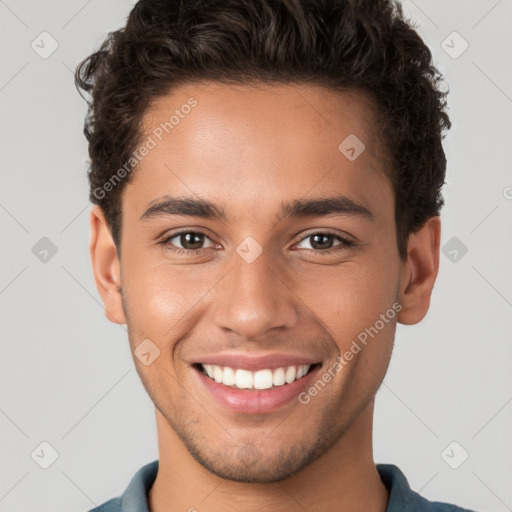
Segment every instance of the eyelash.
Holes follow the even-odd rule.
[[[309,238],[319,234],[324,235],[331,236],[340,241],[340,244],[325,250],[306,249],[322,255],[328,255],[346,249],[355,247],[357,244],[353,241],[336,234],[326,231],[318,231],[316,232],[310,233],[299,240],[296,244],[299,244]],[[170,240],[184,234],[199,234],[209,238],[207,234],[201,231],[184,230],[172,234],[166,237],[159,243],[163,245],[167,245],[170,251],[177,255],[187,254],[190,255],[197,254],[204,250],[208,249],[210,248],[203,248],[195,250],[170,247]]]

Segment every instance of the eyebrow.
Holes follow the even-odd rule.
[[[375,217],[367,207],[345,196],[334,196],[309,199],[300,199],[282,202],[279,220],[286,218],[298,218],[337,215],[350,216],[356,216],[373,221]],[[189,197],[178,197],[164,196],[151,202],[150,206],[138,220],[144,220],[167,215],[174,215],[198,217],[209,219],[226,221],[227,217],[223,208],[205,199]]]

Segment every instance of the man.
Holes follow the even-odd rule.
[[[403,472],[395,465],[373,463],[372,425],[375,396],[387,371],[397,322],[415,325],[426,315],[439,264],[440,217],[446,162],[441,141],[450,124],[429,49],[404,19],[399,5],[384,1],[240,0],[139,0],[130,14],[124,29],[111,33],[100,49],[77,68],[77,85],[91,96],[85,128],[91,159],[91,254],[96,282],[109,321],[126,324],[137,371],[155,407],[160,458],[136,473],[122,497],[108,501],[96,511],[324,511],[456,511],[462,508],[425,500],[410,488]]]

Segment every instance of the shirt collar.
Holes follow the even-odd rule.
[[[144,466],[134,475],[129,484],[121,499],[121,512],[149,512],[149,508],[147,499],[149,491],[156,478],[158,467],[158,459]],[[407,510],[403,507],[406,505],[413,505],[418,496],[410,487],[406,478],[402,471],[396,466],[392,464],[376,464],[377,470],[384,484],[388,489],[390,494],[386,512],[395,512]]]
[[[132,478],[126,490],[122,496],[121,503],[121,512],[150,512],[147,499],[149,491],[154,482],[155,481],[158,469],[158,459],[142,467]]]

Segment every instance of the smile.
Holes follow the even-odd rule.
[[[239,414],[262,414],[277,411],[284,407],[298,404],[302,407],[298,399],[299,394],[307,388],[323,365],[315,359],[303,356],[286,354],[268,354],[264,356],[252,357],[240,353],[204,356],[198,361],[191,363],[190,367],[193,371],[193,379],[198,385],[198,392],[205,393],[208,401],[216,404],[226,411]]]
[[[290,384],[304,377],[310,370],[312,365],[308,364],[302,365],[294,365],[272,369],[261,369],[257,371],[251,371],[241,368],[223,367],[211,364],[200,364],[200,367],[205,375],[216,382],[224,385],[239,389],[254,390],[263,390]]]

